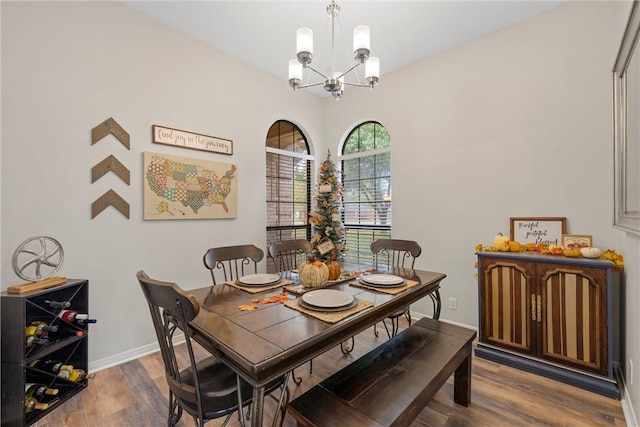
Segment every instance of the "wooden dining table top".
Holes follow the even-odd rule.
[[[251,304],[253,298],[263,298],[283,292],[281,288],[254,294],[226,285],[207,286],[189,291],[201,305],[200,312],[191,324],[195,340],[233,369],[254,387],[261,387],[296,367],[337,345],[399,310],[438,290],[441,282],[447,275],[441,273],[410,269],[394,268],[377,271],[383,273],[394,274],[419,283],[396,295],[388,294],[353,286],[346,281],[335,285],[330,288],[345,291],[353,295],[359,300],[366,300],[374,303],[373,307],[365,309],[335,323],[328,323],[288,307],[281,303],[257,304],[258,308],[250,311],[240,311],[239,305]],[[293,293],[288,298],[296,298]]]

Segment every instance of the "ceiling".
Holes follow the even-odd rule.
[[[467,1],[451,0],[378,1],[338,0],[341,11],[335,22],[335,43],[334,54],[337,70],[344,71],[354,65],[352,40],[354,27],[363,24],[371,28],[371,56],[380,57],[380,84],[384,84],[384,75],[479,37],[512,25],[561,5],[568,1],[517,0],[501,1],[471,0]],[[331,0],[265,1],[126,1],[122,2],[150,17],[281,78],[284,85],[288,84],[288,60],[296,58],[296,29],[304,26],[312,29],[314,37],[314,54],[312,66],[326,74],[330,73],[332,60],[331,47],[331,20],[325,9]],[[348,74],[346,81],[356,83],[364,81],[364,67],[357,67],[356,72]],[[323,79],[305,74],[303,83],[316,83]],[[323,94],[321,87],[312,91]]]

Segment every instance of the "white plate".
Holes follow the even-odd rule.
[[[301,296],[303,302],[312,306],[324,308],[334,308],[346,306],[350,304],[354,301],[354,296],[347,292],[338,290],[328,289],[322,289],[318,290],[310,291]]]
[[[254,274],[250,275],[246,275],[237,280],[242,284],[251,285],[266,285],[278,282],[281,278],[276,274]]]
[[[401,277],[393,275],[381,274],[371,274],[369,275],[364,275],[361,277],[364,282],[375,285],[394,285],[403,283],[404,279]]]

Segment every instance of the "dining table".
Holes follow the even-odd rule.
[[[364,268],[358,265],[359,269],[346,274],[326,289],[338,290],[353,296],[357,304],[344,313],[315,313],[300,300],[308,289],[303,289],[296,274],[289,273],[280,286],[257,292],[248,292],[232,282],[189,290],[201,306],[198,314],[190,324],[194,339],[207,350],[216,356],[253,387],[253,400],[250,413],[251,426],[262,426],[265,391],[265,386],[306,362],[349,339],[369,327],[426,296],[437,294],[437,306],[434,310],[440,311],[439,287],[446,274],[436,272],[395,267]],[[359,286],[363,282],[358,280],[359,273],[389,275],[401,277],[407,285],[395,293],[368,286]],[[282,295],[284,290],[288,290],[285,300],[273,303],[261,303],[275,296]]]

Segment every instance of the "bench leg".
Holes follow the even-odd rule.
[[[467,356],[457,368],[454,375],[454,402],[465,406],[469,406],[471,399],[471,370],[472,362],[471,347],[469,344],[467,352]]]

